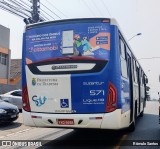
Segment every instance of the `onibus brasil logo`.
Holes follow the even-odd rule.
[[[47,99],[44,95],[44,97],[41,96],[39,97],[35,95],[32,97],[32,99],[37,107],[39,107],[43,105],[43,103],[44,105]]]

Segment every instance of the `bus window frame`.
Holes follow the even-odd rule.
[[[127,65],[127,61],[126,50],[126,46],[127,46],[120,33],[119,36],[119,44],[120,58],[121,72],[121,76],[127,79],[128,79],[128,70],[127,67],[128,69]],[[123,43],[124,47],[123,45],[124,49],[124,53],[123,51],[124,55],[122,57],[122,48],[121,47]],[[124,65],[122,65],[123,62]]]
[[[136,61],[133,57],[133,66],[134,76],[133,74],[134,78],[134,83],[138,83],[138,79],[137,76],[138,78],[137,74],[136,70],[137,72]]]

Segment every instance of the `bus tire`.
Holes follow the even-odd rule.
[[[129,132],[134,132],[135,128],[135,121],[133,121],[130,125],[128,129]]]
[[[144,109],[140,114],[140,115],[138,116],[143,117],[144,111]]]
[[[133,122],[132,122],[128,128],[129,132],[134,132],[135,130],[136,125],[137,111],[137,104],[135,104],[134,118]]]

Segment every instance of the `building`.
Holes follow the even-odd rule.
[[[10,47],[10,29],[5,27],[1,25],[0,26],[0,94],[2,94],[8,92],[12,90],[19,89],[21,89],[21,59],[15,59],[11,60],[11,51],[9,47]]]
[[[5,92],[8,91],[8,87],[10,76],[10,64],[11,52],[9,46],[10,48],[10,29],[5,27],[1,25],[0,26],[0,94]]]
[[[0,85],[3,84],[7,84],[9,83],[10,73],[10,62],[11,52],[9,48],[10,42],[10,29],[7,28],[1,25],[0,26]]]
[[[21,69],[22,63],[21,65],[22,61],[21,59],[11,59],[10,75],[10,81],[9,82],[10,86],[14,86],[11,88],[17,89],[21,89],[21,81],[22,83],[21,78],[21,71],[22,73]]]

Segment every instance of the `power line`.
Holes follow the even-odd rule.
[[[16,0],[8,0],[13,3],[17,6],[21,7],[26,10],[27,10],[27,7]]]
[[[67,18],[69,17],[67,16],[61,11],[57,8],[51,3],[47,0],[44,0],[47,2],[58,11],[62,14]]]
[[[31,18],[31,6],[27,3],[22,0],[23,1],[11,0],[0,0],[0,8],[17,16],[25,19],[24,21],[26,22],[24,23],[29,22],[26,24],[32,23],[33,23],[33,20]],[[42,14],[42,16],[38,17],[41,19],[37,19],[42,21],[46,20],[49,20],[46,16]]]
[[[39,3],[43,6],[55,15],[60,19],[62,18],[60,17],[54,12],[47,7],[42,3]]]
[[[103,15],[100,10],[96,5],[94,1],[95,0],[92,0],[93,5],[95,6],[99,13],[103,16]]]
[[[40,12],[41,16],[45,18],[45,20],[51,20],[49,18],[45,16],[42,12]]]
[[[12,11],[12,12],[15,11],[24,15],[28,17],[30,17],[30,15],[26,13],[20,9],[19,9],[15,6],[11,5],[10,3],[4,1],[4,0],[0,2],[2,5],[0,6],[5,6],[7,10],[7,6],[9,11],[10,8]]]
[[[54,20],[55,20],[55,18],[46,12],[42,9],[40,7],[41,12],[42,11],[49,16]]]
[[[11,12],[13,11],[7,9],[2,6],[0,6],[1,9],[10,13],[21,18],[25,18],[25,17],[20,15],[15,12]]]
[[[25,18],[29,18],[27,19],[31,20],[31,13],[32,15],[31,7],[32,9],[31,1],[29,0],[27,2],[23,0],[19,1],[20,0],[0,0],[0,9],[2,9],[13,14],[19,16],[17,17]],[[42,11],[39,15],[40,20],[51,20],[48,18],[51,18],[55,20],[55,18],[49,13],[43,9],[40,8],[40,11]],[[59,16],[54,12],[50,9],[45,6],[45,5],[41,3],[41,5],[47,9],[49,11],[56,16],[61,19],[61,17]],[[68,17],[64,14],[53,5],[52,5],[53,7],[65,16]],[[51,3],[47,1],[47,2],[51,4]],[[34,22],[32,21],[31,21],[32,23]],[[34,2],[33,0],[32,2]]]
[[[91,14],[94,13],[92,14],[96,15],[94,11],[90,8],[86,1],[82,0],[82,1],[89,10],[90,10]]]
[[[31,11],[23,7],[23,5],[22,5],[18,2],[16,0],[12,1],[14,0],[8,0],[12,3],[15,4],[15,5],[20,7],[20,9],[22,9],[30,13]]]
[[[25,17],[11,10],[10,10],[4,6],[1,6],[0,4],[0,8],[3,10],[15,15],[16,16],[23,18],[25,18]]]
[[[103,0],[100,1],[102,2],[104,7],[105,7],[107,11],[111,18],[112,16],[106,4]]]
[[[24,9],[26,12],[27,10],[25,8],[21,7],[14,2],[15,1],[10,0],[11,3],[7,2],[3,0],[3,1],[0,2],[2,5],[9,7],[9,8],[24,14],[28,16],[30,14],[27,14],[21,10]],[[16,5],[11,4],[13,3]],[[29,11],[28,11],[29,13],[31,12]]]
[[[21,2],[30,8],[31,8],[31,5],[30,5],[22,0],[21,1]]]

